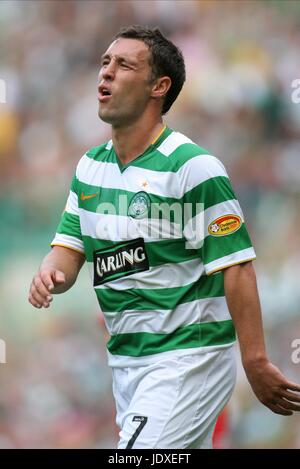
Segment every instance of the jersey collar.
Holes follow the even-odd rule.
[[[138,160],[140,161],[144,157],[155,150],[172,132],[173,130],[169,128],[166,124],[159,134],[145,150],[142,154],[138,156],[128,163],[124,165],[121,163],[117,155],[114,150],[113,145],[111,149],[113,151],[114,157],[119,167],[121,173],[125,171],[126,168],[130,166],[134,166],[136,161]]]

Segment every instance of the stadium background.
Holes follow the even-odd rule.
[[[77,161],[87,148],[98,144],[109,136],[109,128],[97,119],[97,77],[100,56],[121,26],[136,23],[159,26],[183,50],[187,68],[187,84],[166,120],[169,125],[187,134],[202,146],[208,149],[225,163],[242,206],[258,256],[256,266],[263,309],[269,355],[291,380],[300,381],[300,364],[293,364],[291,342],[300,336],[300,251],[298,222],[300,199],[300,104],[292,103],[292,81],[300,76],[300,1],[75,1],[0,1],[0,77],[7,83],[7,104],[0,104],[0,263],[1,298],[0,337],[7,343],[7,364],[0,364],[0,448],[47,448],[112,447],[117,441],[109,370],[106,365],[105,338],[94,294],[85,267],[76,286],[69,292],[56,298],[49,310],[35,310],[27,302],[28,287],[42,257],[46,253],[65,203],[71,177]],[[300,448],[299,416],[285,418],[271,413],[255,399],[239,364],[238,385],[228,408],[229,429],[218,446],[234,448]]]

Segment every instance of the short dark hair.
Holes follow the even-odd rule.
[[[131,26],[122,28],[115,36],[114,39],[123,38],[135,39],[143,41],[149,48],[150,52],[150,65],[152,69],[152,80],[164,76],[168,76],[171,80],[171,85],[164,99],[162,110],[162,114],[166,114],[179,94],[186,78],[184,60],[181,51],[170,41],[162,34],[158,27],[150,28],[138,25],[133,25]]]

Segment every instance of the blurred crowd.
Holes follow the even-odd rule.
[[[291,379],[300,382],[299,366],[291,362],[291,342],[300,335],[300,246],[297,221],[300,205],[300,105],[292,101],[292,82],[300,76],[300,1],[185,0],[13,1],[1,0],[0,5],[0,78],[6,82],[6,104],[0,104],[0,242],[1,281],[0,337],[7,341],[7,365],[0,364],[0,447],[109,447],[115,444],[117,430],[114,425],[114,410],[110,386],[110,374],[105,363],[105,335],[99,322],[96,304],[90,298],[93,294],[85,272],[66,300],[58,300],[56,314],[49,311],[36,313],[26,302],[28,285],[42,255],[46,253],[65,203],[70,182],[77,161],[85,151],[109,138],[109,127],[97,118],[97,79],[100,57],[120,27],[131,24],[156,25],[182,49],[186,61],[187,81],[180,96],[165,119],[169,126],[186,134],[225,163],[244,212],[258,258],[256,262],[268,347],[271,357]],[[239,371],[237,389],[230,405],[230,433],[226,438],[227,447],[300,447],[299,417],[284,419],[265,410],[252,395],[242,370]]]

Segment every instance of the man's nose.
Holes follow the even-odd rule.
[[[109,80],[114,79],[116,71],[116,65],[113,60],[111,62],[101,69],[100,74],[105,79]]]

